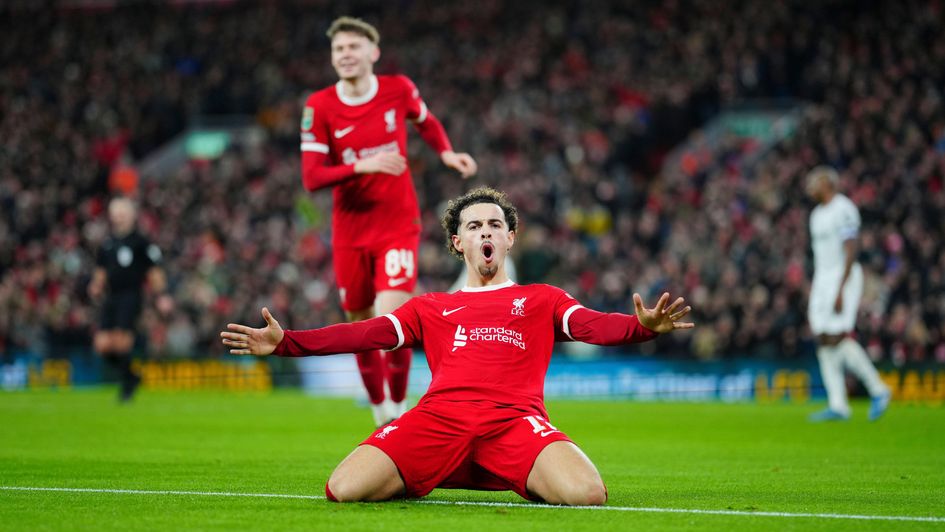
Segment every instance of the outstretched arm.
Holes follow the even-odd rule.
[[[271,354],[290,357],[356,352],[374,349],[386,349],[396,347],[400,341],[396,328],[390,318],[382,316],[358,322],[333,325],[319,329],[305,330],[283,330],[267,309],[263,307],[262,314],[267,323],[267,327],[255,329],[239,324],[228,324],[229,331],[220,332],[224,345],[230,347],[230,354],[263,356]]]
[[[662,333],[678,329],[692,328],[695,324],[679,321],[691,311],[689,306],[681,308],[685,301],[681,297],[668,306],[669,294],[665,292],[653,309],[644,309],[641,296],[635,293],[633,298],[636,309],[636,316],[617,313],[604,313],[578,306],[567,314],[563,326],[566,337],[558,337],[559,341],[566,339],[581,341],[597,345],[620,345],[647,341]]]

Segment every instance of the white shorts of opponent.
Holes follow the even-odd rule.
[[[831,335],[844,334],[852,331],[855,325],[859,304],[862,297],[864,280],[862,268],[859,263],[854,263],[849,276],[842,288],[843,292],[843,304],[840,314],[833,311],[839,283],[842,276],[842,270],[830,272],[823,274],[815,273],[811,288],[808,310],[808,318],[811,330],[815,335],[826,334]]]

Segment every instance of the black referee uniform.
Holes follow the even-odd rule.
[[[105,292],[100,323],[100,330],[128,330],[133,336],[143,305],[143,289],[150,269],[161,264],[161,254],[160,249],[136,230],[120,237],[112,235],[98,251],[97,266],[105,271]],[[112,356],[106,357],[106,361],[117,369],[121,377],[120,399],[125,402],[131,398],[140,382],[140,376],[134,373],[131,367],[131,353],[117,353]]]
[[[143,289],[149,269],[161,263],[161,250],[136,230],[120,238],[110,237],[98,252],[97,265],[106,271],[106,294],[102,310],[100,325],[102,330],[134,330],[142,309]]]

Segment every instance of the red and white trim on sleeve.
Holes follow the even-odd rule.
[[[329,152],[329,145],[317,142],[312,141],[310,142],[302,142],[300,148],[302,152],[315,152],[319,153],[328,154]]]
[[[428,115],[428,109],[425,102],[420,102],[420,112],[417,118],[412,121],[418,124],[423,123],[426,119]]]
[[[564,314],[562,318],[562,331],[572,340],[574,340],[570,332],[569,320],[573,312],[581,308],[584,308],[583,305],[575,304],[568,308]]]
[[[618,313],[603,313],[577,305],[567,309],[571,316],[564,316],[562,322],[563,331],[573,340],[599,345],[621,345],[645,341],[655,338],[659,334],[642,325],[636,316]],[[573,312],[578,310],[582,311],[577,313]]]
[[[401,322],[397,317],[392,314],[385,314],[384,317],[388,318],[392,323],[395,329],[397,336],[398,341],[396,345],[389,349],[384,350],[386,351],[393,351],[399,349],[405,343],[405,338]]]

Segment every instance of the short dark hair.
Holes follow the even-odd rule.
[[[343,16],[334,20],[326,33],[330,40],[339,32],[348,32],[358,34],[365,37],[375,44],[379,44],[380,38],[378,30],[372,25],[359,18]]]
[[[459,197],[449,201],[441,222],[446,238],[446,244],[449,252],[458,258],[462,258],[463,254],[456,249],[452,241],[452,236],[458,234],[461,212],[469,206],[482,203],[490,203],[499,206],[503,212],[510,231],[516,231],[518,222],[517,210],[512,204],[504,193],[488,187],[480,187],[470,191]]]

